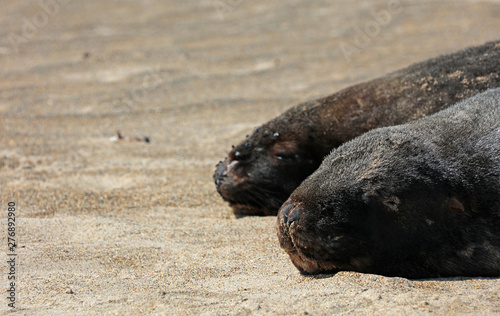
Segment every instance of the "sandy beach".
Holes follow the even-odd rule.
[[[1,222],[0,311],[23,315],[324,315],[336,314],[377,315],[469,314],[500,315],[500,278],[455,278],[420,280],[347,272],[332,275],[302,276],[278,244],[274,217],[247,217],[237,219],[216,192],[212,177],[216,163],[256,127],[301,102],[325,96],[353,84],[365,81],[423,60],[500,38],[500,1],[460,0],[425,1],[409,0],[266,1],[230,0],[174,1],[147,0],[137,1],[6,0],[0,13],[0,193]],[[9,218],[15,217],[15,248],[8,248]],[[8,215],[9,202],[15,203],[15,214]],[[126,139],[115,141],[118,130]],[[13,292],[10,278],[16,276]]]

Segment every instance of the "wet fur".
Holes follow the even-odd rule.
[[[281,205],[298,185],[320,165],[323,158],[334,148],[374,128],[394,125],[410,121],[438,111],[466,98],[491,88],[500,86],[500,42],[493,42],[422,62],[371,81],[355,85],[327,97],[298,105],[260,127],[250,136],[230,151],[227,158],[218,165],[213,177],[219,194],[233,206],[234,212],[238,215],[275,215]]]
[[[433,115],[404,125],[382,128],[371,131],[334,150],[323,162],[320,167],[295,190],[279,212],[277,222],[278,234],[281,245],[289,254],[294,264],[302,273],[319,273],[347,270],[413,278],[460,276],[500,276],[500,89],[492,89]]]

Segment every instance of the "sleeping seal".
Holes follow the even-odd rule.
[[[278,209],[296,187],[319,166],[323,158],[333,149],[345,142],[374,128],[404,123],[438,111],[466,98],[493,87],[500,87],[500,41],[497,41],[425,61],[374,80],[352,86],[322,99],[297,105],[280,116],[257,128],[253,134],[229,152],[227,158],[219,163],[213,176],[217,190],[224,199],[230,203],[236,215],[275,215]]]
[[[492,89],[470,98],[428,117],[402,125],[375,129],[339,147],[326,157],[321,166],[296,189],[278,213],[277,227],[280,244],[290,256],[292,261],[301,272],[309,274],[346,270],[412,278],[463,276],[500,276],[500,89]]]

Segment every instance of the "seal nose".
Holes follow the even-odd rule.
[[[226,167],[227,163],[225,161],[221,161],[216,167],[216,170],[213,176],[217,190],[219,188],[222,182],[222,180],[226,175]]]
[[[287,226],[291,226],[294,222],[297,222],[299,218],[300,207],[301,206],[292,204],[288,204],[282,208],[281,212],[283,220],[283,221]]]

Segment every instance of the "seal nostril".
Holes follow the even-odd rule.
[[[300,207],[292,204],[287,204],[282,210],[283,221],[289,226],[293,223],[299,220],[299,213]]]
[[[298,206],[296,206],[289,212],[288,217],[288,225],[292,225],[291,224],[298,221],[299,217],[299,213],[300,207]]]
[[[220,186],[224,177],[227,175],[225,170],[227,165],[225,161],[221,161],[216,167],[216,170],[214,174],[213,175],[213,179],[215,183],[216,187],[216,189],[219,189]]]
[[[286,223],[288,219],[288,215],[290,211],[294,206],[291,204],[289,204],[284,207],[283,208],[281,211],[284,224],[285,223]]]

